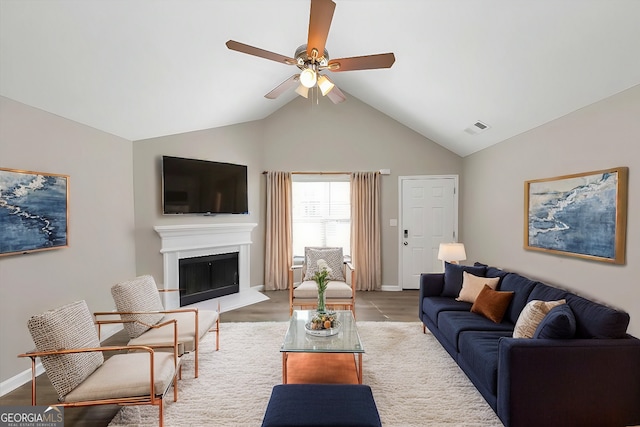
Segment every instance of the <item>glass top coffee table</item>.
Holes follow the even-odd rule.
[[[294,310],[280,351],[283,356],[283,383],[287,384],[287,360],[289,353],[353,353],[358,382],[362,384],[362,356],[364,349],[357,330],[355,319],[351,310],[341,310],[334,312],[340,325],[337,331],[331,331],[332,335],[324,336],[317,336],[307,330],[305,326],[317,312],[313,310]]]

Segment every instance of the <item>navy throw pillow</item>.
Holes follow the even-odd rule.
[[[459,296],[460,291],[462,287],[463,277],[463,271],[465,271],[476,276],[483,277],[485,276],[486,268],[485,266],[466,266],[445,262],[444,283],[444,287],[441,295],[454,298]]]
[[[533,338],[559,339],[569,339],[574,337],[576,330],[576,321],[573,312],[568,304],[562,304],[550,310],[539,325],[534,333]]]

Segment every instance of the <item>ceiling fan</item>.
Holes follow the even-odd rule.
[[[299,46],[296,50],[293,58],[268,51],[232,40],[227,41],[226,45],[229,49],[286,64],[296,66],[302,71],[293,75],[265,95],[266,98],[275,99],[291,87],[298,85],[296,93],[306,98],[310,89],[316,87],[335,104],[342,102],[347,98],[322,71],[328,70],[334,72],[386,68],[390,68],[395,61],[394,53],[389,53],[334,59],[330,59],[325,45],[336,4],[331,0],[311,0],[308,36],[307,44]]]

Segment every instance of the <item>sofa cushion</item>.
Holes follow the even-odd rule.
[[[547,314],[555,307],[567,303],[563,298],[562,300],[552,301],[531,300],[522,311],[515,325],[513,335],[514,338],[532,338],[539,325]]]
[[[149,329],[145,324],[150,325],[154,325],[160,321],[165,315],[160,312],[164,310],[156,284],[152,276],[148,275],[143,275],[131,280],[119,283],[115,285],[110,289],[118,312],[153,312],[145,314],[125,314],[121,315],[121,319],[128,322],[122,325],[131,338],[136,338]]]
[[[465,331],[460,334],[460,342],[459,346],[461,359],[460,363],[469,366],[478,379],[484,383],[486,388],[495,395],[497,391],[498,344],[501,337],[507,337],[511,335],[509,331]]]
[[[556,288],[550,286],[540,282],[536,282],[535,285],[530,294],[527,302],[534,300],[551,301],[565,299],[570,292]]]
[[[94,372],[89,378],[67,395],[66,402],[75,402],[89,400],[150,395],[150,355],[146,350],[138,353],[116,354],[106,360],[103,365]],[[159,351],[154,353],[153,365],[154,377],[154,393],[159,396],[163,394],[171,384],[176,372],[173,353]]]
[[[570,293],[567,297],[567,302],[571,308],[576,320],[576,338],[624,338],[630,320],[629,314],[591,301]]]
[[[569,304],[561,304],[551,309],[542,320],[533,334],[533,338],[554,339],[570,339],[575,335],[576,325],[575,318]]]
[[[474,303],[478,295],[482,290],[485,285],[489,286],[491,289],[495,290],[498,284],[499,278],[491,278],[479,277],[465,271],[463,273],[463,284],[459,295],[456,299],[459,301],[466,301],[464,302]]]
[[[329,299],[334,298],[347,299],[351,298],[353,292],[351,287],[346,282],[340,281],[334,281],[332,280],[327,283],[327,287],[325,293],[326,298]],[[294,289],[293,293],[295,298],[312,299],[317,298],[318,294],[317,283],[312,280],[310,281],[304,281]]]
[[[472,304],[447,297],[429,297],[423,298],[422,305],[422,310],[436,325],[439,313],[446,311],[462,311],[469,312],[471,308]]]
[[[68,304],[63,306],[32,317],[28,321],[28,328],[34,342],[37,351],[49,351],[63,349],[94,348],[101,347],[92,317],[85,300]],[[104,362],[102,352],[86,352],[41,357],[42,363],[49,378],[61,401],[64,401],[66,395],[80,384]]]
[[[447,338],[456,350],[459,351],[459,334],[464,331],[492,331],[496,332],[501,331],[512,333],[513,329],[513,324],[505,323],[496,323],[476,313],[456,311],[448,311],[439,313],[438,320],[438,328]]]
[[[178,336],[177,340],[180,345],[180,353],[195,351],[195,312],[182,312],[168,313],[159,323],[176,319],[178,326]],[[174,331],[173,325],[171,324],[162,327],[150,329],[138,337],[130,340],[127,345],[164,345],[168,347],[173,345]],[[198,340],[211,329],[218,318],[218,312],[211,310],[198,310]]]
[[[471,309],[471,312],[480,314],[492,321],[496,323],[500,323],[509,304],[515,292],[509,291],[495,291],[489,286],[485,284],[483,288],[478,295]]]
[[[444,282],[444,286],[442,296],[445,296],[455,298],[459,296],[462,287],[463,279],[463,272],[465,271],[479,277],[485,276],[486,267],[482,266],[467,266],[452,264],[447,262],[445,263]]]
[[[505,319],[512,323],[516,323],[517,319],[527,303],[530,294],[537,283],[516,273],[507,273],[502,279],[497,290],[504,291],[514,291],[515,293],[513,298],[505,314]]]
[[[479,262],[475,262],[473,266],[480,267],[485,267],[486,269],[485,276],[488,277],[497,277],[501,279],[506,276],[508,272],[496,267],[493,267],[483,263]]]
[[[487,267],[487,270],[485,276],[489,278],[493,278],[494,277],[498,278],[498,285],[496,289],[500,290],[500,289],[502,282],[507,275],[509,273],[494,267]]]
[[[344,281],[345,279],[343,273],[344,258],[343,257],[343,249],[340,247],[323,247],[319,248],[309,247],[305,248],[306,260],[305,258],[306,270],[304,280],[314,280],[313,278],[318,269],[317,261],[321,259],[325,261],[331,270],[328,276],[329,280]]]

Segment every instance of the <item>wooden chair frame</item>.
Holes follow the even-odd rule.
[[[350,286],[352,291],[352,295],[350,299],[334,298],[326,298],[326,307],[336,309],[338,308],[352,310],[355,319],[356,288],[355,290],[356,271],[351,262],[344,261],[343,266],[345,278],[350,277],[350,280],[345,280]],[[315,299],[305,298],[294,298],[294,290],[295,286],[305,280],[301,279],[299,283],[294,283],[294,272],[299,271],[303,273],[304,264],[300,265],[295,265],[290,268],[288,273],[290,316],[293,314],[294,307],[300,307],[300,309],[313,309],[317,307],[317,296]],[[348,270],[351,274],[346,274]]]
[[[99,320],[98,317],[106,316],[140,314],[164,314],[194,312],[194,331],[199,331],[199,312],[198,308],[183,308],[177,309],[157,311],[143,311],[121,312],[114,311],[112,312],[94,312],[95,323],[98,327],[98,336],[100,339],[101,325],[110,324],[138,323],[150,327],[156,326],[154,325],[148,325],[142,322],[132,320],[130,321],[119,319]],[[196,379],[199,374],[199,343],[200,339],[197,332],[194,338],[194,375]],[[208,330],[208,332],[216,332],[216,351],[219,351],[220,316],[220,305],[218,302],[218,316],[215,323],[215,327]],[[167,345],[160,345],[146,344],[151,348],[167,348]],[[179,347],[182,343],[178,340]],[[184,352],[180,351],[181,356]]]

